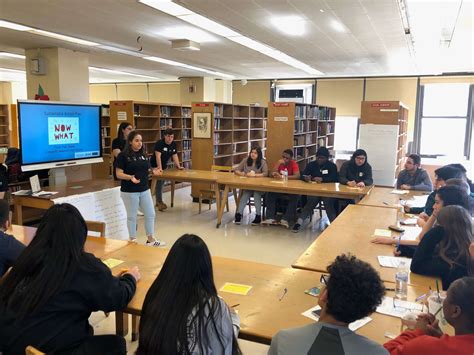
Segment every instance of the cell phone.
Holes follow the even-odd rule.
[[[403,232],[406,230],[398,226],[394,225],[390,225],[387,227],[391,230],[398,232]]]
[[[312,296],[317,297],[319,296],[320,292],[321,291],[319,287],[315,286],[317,287],[312,287],[311,289],[303,291],[307,294]]]
[[[319,318],[321,314],[321,309],[319,308],[319,309],[314,310],[313,309],[312,314]]]

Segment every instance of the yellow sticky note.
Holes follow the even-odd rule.
[[[252,286],[240,284],[230,283],[225,283],[220,290],[220,291],[237,294],[242,295],[247,295],[250,290],[251,290]]]
[[[376,236],[385,237],[391,237],[391,232],[390,230],[382,229],[375,229],[374,235]]]
[[[122,264],[125,261],[121,260],[112,258],[108,258],[110,259],[103,260],[103,263],[109,267],[111,269],[117,266],[118,265]]]

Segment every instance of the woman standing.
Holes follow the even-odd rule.
[[[241,354],[236,338],[240,323],[237,314],[231,311],[223,300],[218,296],[213,277],[212,260],[207,246],[200,237],[190,234],[185,234],[174,243],[167,257],[159,274],[148,291],[144,302],[139,329],[140,336],[137,354],[155,354],[159,355],[176,354],[217,354],[228,355]]]
[[[113,174],[114,180],[118,180],[116,173],[116,160],[121,151],[123,151],[126,145],[128,135],[133,129],[132,123],[126,122],[121,122],[118,128],[117,137],[112,141],[112,145],[113,165]]]
[[[257,146],[252,148],[249,154],[248,158],[243,159],[235,171],[235,174],[239,176],[252,177],[264,177],[268,176],[268,167],[266,161],[264,160],[261,148]],[[256,212],[255,218],[251,224],[254,225],[259,225],[261,222],[261,200],[264,193],[255,191],[244,190],[241,196],[240,201],[235,216],[235,223],[240,224],[243,212],[244,209],[252,195],[254,196],[254,201]]]
[[[139,206],[145,216],[145,228],[147,236],[146,246],[163,246],[167,243],[159,240],[155,240],[153,236],[154,232],[155,211],[148,181],[150,169],[154,175],[161,175],[157,169],[151,169],[150,163],[144,152],[142,140],[142,136],[136,131],[132,131],[128,134],[127,143],[123,151],[118,155],[116,165],[116,172],[117,178],[121,180],[121,196],[127,212],[127,225],[129,233],[129,237],[131,241],[136,241],[137,223],[137,214]]]

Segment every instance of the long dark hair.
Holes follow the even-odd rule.
[[[443,207],[452,205],[456,205],[460,206],[464,208],[470,212],[470,207],[469,196],[466,190],[459,186],[453,185],[448,186],[444,186],[437,190],[437,194],[439,198],[443,201]]]
[[[124,141],[126,140],[124,135],[123,130],[125,130],[128,126],[132,126],[133,127],[131,123],[129,122],[121,122],[118,128],[117,133],[117,138],[120,140]]]
[[[252,147],[249,153],[249,155],[247,159],[247,166],[252,166],[253,162],[253,160],[251,157],[251,152],[255,150],[257,152],[257,156],[256,163],[255,165],[257,169],[261,169],[260,168],[262,164],[263,156],[262,149],[258,146],[254,146],[256,147]]]
[[[134,150],[130,147],[134,139],[137,135],[141,135],[138,131],[134,130],[132,130],[129,134],[127,138],[127,143],[124,148],[123,152],[126,156],[141,155],[145,156],[144,144],[143,143],[141,148],[138,152],[132,151]]]
[[[222,354],[225,346],[220,323],[218,318],[220,314],[227,311],[222,309],[214,282],[211,257],[208,248],[201,238],[192,234],[185,234],[176,241],[170,251],[159,274],[146,295],[143,307],[139,330],[140,336],[137,354],[191,354],[194,348],[197,353],[205,354],[206,345],[210,342],[208,331],[214,333],[222,347]],[[240,354],[240,350],[234,336],[233,339],[233,354]]]
[[[444,260],[452,268],[456,265],[466,267],[471,271],[471,256],[469,252],[469,246],[474,240],[473,233],[472,235],[471,217],[464,207],[455,205],[451,205],[442,208],[439,213],[437,220],[440,226],[442,226],[444,230],[444,236],[439,245],[440,247],[439,252],[440,258]]]
[[[87,235],[87,226],[80,212],[72,205],[65,203],[54,205],[47,210],[40,223],[33,240],[16,261],[11,270],[0,285],[0,307],[13,312],[21,319],[39,310],[66,285],[70,282],[76,271],[80,268],[91,268],[91,255],[84,252],[84,245]]]

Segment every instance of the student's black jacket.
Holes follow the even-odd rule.
[[[357,166],[351,159],[350,161],[344,162],[340,169],[339,176],[339,182],[345,185],[350,181],[355,181],[356,183],[363,182],[367,186],[373,185],[372,169],[369,163],[365,162],[362,166]]]
[[[125,308],[135,293],[136,283],[132,275],[127,274],[119,278],[112,276],[110,269],[98,259],[91,254],[87,254],[89,266],[78,269],[68,285],[65,285],[63,289],[49,300],[41,309],[20,321],[16,315],[6,311],[4,305],[0,302],[0,351],[3,355],[24,354],[26,346],[31,345],[44,352],[63,351],[79,345],[89,336],[94,333],[88,321],[91,312],[98,311],[111,312]]]
[[[441,242],[445,235],[443,227],[437,225],[427,232],[419,244],[412,259],[411,268],[412,272],[423,275],[440,277],[442,281],[443,290],[447,290],[452,282],[467,275],[468,273],[468,265],[454,265],[451,269],[450,265],[439,256],[439,243]],[[452,252],[456,255],[458,253]]]
[[[310,175],[312,178],[317,177],[321,177],[323,183],[334,182],[338,182],[338,176],[337,167],[332,161],[328,161],[322,165],[318,165],[317,161],[313,161],[308,164],[305,168],[301,176],[302,180],[304,175]]]

